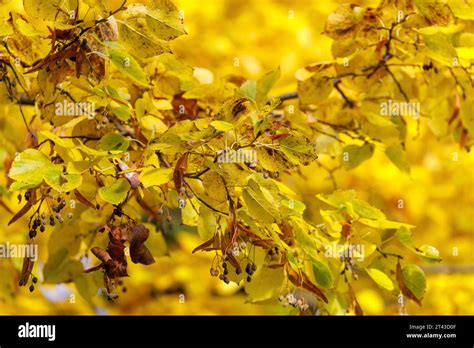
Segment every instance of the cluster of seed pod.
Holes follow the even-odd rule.
[[[290,305],[295,308],[299,308],[301,311],[305,311],[309,309],[309,306],[304,298],[295,296],[295,294],[291,292],[290,292],[285,295],[287,296],[281,295],[279,296],[279,300],[285,308],[289,305]]]
[[[164,212],[163,205],[159,207],[157,211],[157,215],[162,215]],[[172,220],[172,218],[168,211],[167,217],[166,215],[166,220],[167,222],[171,222]]]
[[[257,269],[257,267],[255,263],[251,262],[247,264],[245,270],[247,274],[247,282],[251,282],[252,278],[251,278],[253,274],[254,274]]]
[[[344,264],[344,268],[341,273],[342,274],[345,272],[350,271],[354,280],[358,280],[359,276],[358,275],[355,271],[355,263],[356,265],[354,258],[349,257],[341,256],[341,262],[345,263]]]
[[[270,260],[278,260],[280,256],[280,252],[278,248],[279,247],[271,247],[268,251],[267,253],[270,258]]]
[[[229,267],[227,261],[227,257],[224,257],[221,267],[215,268],[211,266],[210,271],[211,276],[216,277],[228,284],[230,281],[228,277],[229,273]],[[247,275],[246,282],[251,282],[253,275],[257,269],[257,265],[252,262],[248,262],[245,268],[245,271]],[[242,269],[240,266],[235,269],[235,273],[238,275],[242,273]],[[237,243],[237,248],[246,248],[245,242],[242,242],[239,246]],[[218,270],[221,268],[221,271]]]
[[[41,216],[41,220],[38,216],[34,219],[29,232],[29,238],[33,238],[37,235],[37,231],[39,227],[40,232],[44,232],[45,231],[46,219],[45,220],[46,216],[44,212]]]
[[[265,179],[270,178],[270,177],[275,179],[279,177],[279,173],[278,171],[272,172],[266,170],[262,170],[262,174]]]
[[[35,285],[38,281],[39,280],[35,277],[32,278],[32,283],[29,288],[29,291],[32,292],[36,289],[35,288],[34,283]]]
[[[54,217],[56,218],[59,223],[63,223],[64,221],[63,217],[61,216],[61,212],[66,206],[66,201],[64,198],[58,197],[57,200],[58,205],[53,205],[51,209],[52,209],[55,214],[53,218],[53,215],[50,216],[50,225],[54,226]],[[68,216],[70,218],[72,218],[71,212]]]
[[[29,191],[27,191],[24,196],[25,200],[28,201],[31,197],[31,192]],[[17,197],[18,201],[18,203],[21,203],[22,199],[23,196],[22,196],[20,192]]]
[[[29,233],[29,237],[32,238],[36,237],[38,229],[41,233],[45,231],[47,223],[51,226],[55,226],[56,222],[63,223],[64,219],[61,214],[61,212],[66,206],[66,201],[63,197],[58,197],[56,201],[58,203],[52,205],[51,209],[53,213],[48,218],[45,212],[40,213],[38,212],[35,218],[33,214],[31,227]],[[72,219],[74,214],[70,211],[67,215],[67,219]],[[30,195],[28,191],[25,195],[25,199],[29,199]]]
[[[218,269],[211,267],[210,271],[211,275],[212,276],[216,277],[218,276],[220,280],[224,281],[228,285],[230,281],[228,277],[229,273],[228,265],[226,261],[227,260],[224,260],[221,266],[222,267],[222,271],[220,273]],[[240,268],[235,270],[238,275],[241,271]]]
[[[239,256],[240,252],[245,250],[247,248],[247,244],[245,242],[241,242],[240,245],[238,242],[234,242],[234,243],[232,246],[231,253],[234,257]]]

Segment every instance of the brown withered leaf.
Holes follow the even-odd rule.
[[[225,253],[227,253],[232,248],[237,238],[238,234],[238,228],[235,209],[233,201],[230,198],[229,203],[229,213],[227,230],[229,237],[229,241],[227,245],[226,244]]]
[[[173,111],[178,115],[180,120],[185,119],[189,119],[193,120],[196,119],[197,113],[197,99],[188,99],[182,98],[182,94],[174,96],[172,101]]]
[[[149,230],[142,224],[132,224],[126,228],[123,234],[124,239],[131,243],[132,244],[142,244],[148,239],[149,235]]]
[[[189,154],[190,153],[186,152],[180,158],[177,162],[173,174],[173,179],[175,186],[176,190],[179,192],[182,187],[183,187],[184,183],[184,174],[187,168],[187,162]]]
[[[193,254],[198,251],[204,250],[208,250],[208,248],[213,246],[214,244],[215,238],[215,234],[212,238],[198,246],[192,251]]]
[[[328,301],[322,290],[312,283],[305,273],[301,272],[298,272],[291,268],[291,267],[287,262],[285,269],[287,273],[289,280],[296,286],[300,288],[306,289],[314,294],[320,299],[327,303]]]
[[[285,267],[286,263],[279,263],[275,264],[271,264],[266,266],[268,268],[272,269],[276,269]]]
[[[77,198],[79,202],[93,209],[96,209],[96,206],[85,197],[76,189],[75,188],[74,193],[75,197]]]
[[[92,249],[91,247],[91,252],[104,264],[112,260],[112,259],[109,253],[101,248],[97,247],[93,247]]]
[[[95,175],[95,177],[97,185],[99,188],[105,186],[104,182],[102,180],[99,176],[97,172]]]
[[[459,95],[459,94],[456,93],[455,98],[455,102],[453,112],[451,117],[448,122],[448,125],[452,125],[450,124],[458,117],[461,107],[461,99]]]
[[[30,209],[32,206],[31,201],[28,201],[10,220],[8,223],[8,225],[10,225],[26,214]]]
[[[30,276],[34,265],[34,261],[29,257],[25,257],[23,263],[21,275],[20,277],[19,286],[23,286],[27,285]],[[33,239],[29,238],[27,242],[28,248],[32,245],[33,245]]]
[[[132,245],[130,248],[130,253],[131,259],[133,263],[139,263],[145,265],[149,265],[155,263],[155,260],[149,249],[143,244],[138,244],[140,245]]]
[[[354,309],[355,314],[358,316],[363,316],[363,311],[357,299],[353,290],[352,286],[349,283],[349,292],[351,299],[351,303]]]
[[[261,247],[265,249],[269,248],[273,246],[273,240],[271,239],[264,239],[254,233],[249,229],[241,224],[242,223],[237,223],[237,227],[239,231],[240,232],[245,234],[246,235],[251,238],[251,242],[255,245]]]
[[[19,219],[27,213],[36,202],[36,190],[32,189],[29,189],[28,192],[30,192],[30,198],[24,206],[12,217],[8,223],[8,225],[10,225]]]
[[[96,247],[91,249],[92,253],[101,261],[101,265],[92,268],[85,271],[87,273],[104,267],[108,280],[128,276],[127,269],[127,264],[125,256],[125,246],[120,227],[115,226],[109,233],[109,242],[106,250]]]
[[[127,228],[127,234],[126,238],[130,243],[130,254],[132,262],[141,264],[148,265],[155,263],[153,256],[150,251],[145,245],[144,242],[148,239],[149,235],[149,230],[142,224],[133,224]]]

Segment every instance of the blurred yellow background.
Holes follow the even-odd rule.
[[[380,151],[376,151],[374,157],[353,171],[337,170],[334,174],[338,189],[355,189],[361,198],[382,209],[388,217],[415,225],[414,238],[417,245],[426,243],[438,247],[443,261],[438,265],[423,266],[427,275],[427,291],[421,308],[412,303],[408,304],[407,314],[474,314],[474,252],[473,248],[474,186],[474,154],[461,151],[455,142],[437,139],[429,130],[425,120],[421,125],[420,136],[415,140],[416,124],[410,120],[406,146],[408,159],[411,165],[411,176],[401,173]],[[236,0],[175,0],[177,7],[184,11],[185,25],[188,35],[172,42],[174,53],[192,66],[208,69],[216,79],[228,74],[242,75],[247,78],[256,78],[280,65],[282,76],[272,95],[296,90],[295,71],[309,63],[331,60],[331,40],[322,34],[326,17],[344,1]],[[40,290],[30,294],[27,288],[19,288],[10,281],[15,274],[6,274],[0,262],[0,282],[7,283],[0,286],[0,314],[268,314],[285,314],[289,312],[276,304],[253,305],[245,303],[245,293],[235,285],[226,285],[209,275],[211,256],[200,254],[191,255],[191,250],[201,242],[197,236],[174,231],[176,243],[170,250],[170,256],[161,258],[154,266],[146,267],[131,264],[129,272],[132,276],[124,282],[126,289],[114,303],[98,299],[93,307],[78,296],[75,286],[40,286]],[[315,164],[302,169],[302,176],[284,176],[283,180],[293,188],[308,207],[307,218],[316,217],[319,207],[314,196],[318,193],[333,191],[333,185],[324,169]],[[386,295],[370,279],[360,279],[354,286],[360,303],[366,314],[399,314],[395,298]],[[22,242],[26,233],[26,219],[12,226],[5,226],[11,215],[2,209],[1,218],[0,244],[6,240]],[[337,165],[331,159],[321,156],[320,162],[329,167]],[[18,210],[16,197],[5,203],[14,210]],[[377,5],[376,1],[353,1],[362,5]],[[118,6],[122,1],[109,1],[111,9]],[[38,240],[45,245],[48,237],[46,233]],[[13,260],[17,269],[21,269],[21,260]],[[400,198],[404,203],[403,209],[397,208]],[[4,157],[4,151],[0,142],[0,155]],[[1,184],[6,185],[3,176]]]

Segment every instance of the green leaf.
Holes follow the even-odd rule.
[[[294,134],[280,140],[279,147],[286,156],[291,163],[296,164],[308,164],[313,160],[317,159],[316,148],[314,144],[307,138],[303,135],[299,134]]]
[[[349,202],[345,205],[351,204],[352,206],[352,210],[358,215],[357,217],[365,218],[370,219],[377,220],[381,220],[385,219],[385,214],[377,208],[376,208],[372,206],[366,202],[358,199],[355,199],[351,202]]]
[[[61,283],[65,283],[70,282],[79,277],[83,274],[83,267],[81,262],[76,260],[70,259],[68,251],[66,249],[62,249],[57,252],[49,257],[43,269],[44,283],[54,284]]]
[[[252,217],[258,221],[265,223],[273,223],[279,219],[279,214],[274,197],[272,197],[271,193],[267,190],[259,185],[253,178],[248,181],[248,185],[243,191],[243,199],[247,207],[249,213]]]
[[[291,216],[288,221],[293,228],[294,233],[294,237],[300,247],[307,253],[311,255],[317,250],[319,241],[313,236],[315,235],[310,233],[315,229],[303,219],[295,216]]]
[[[284,199],[281,201],[282,207],[283,207],[289,210],[291,214],[292,213],[303,214],[306,208],[306,205],[302,202],[297,200],[291,199],[288,200]]]
[[[111,61],[117,69],[129,77],[137,84],[144,87],[148,87],[149,83],[147,77],[145,73],[137,61],[130,55],[124,51],[117,49],[110,49],[109,47],[108,53]]]
[[[298,87],[297,87],[299,99],[301,104],[306,105],[313,104],[317,104],[327,99],[331,93],[333,86],[332,82],[327,76],[322,73],[315,73],[310,77],[302,81],[298,81]]]
[[[178,10],[171,1],[163,0],[159,0],[155,2],[151,2],[150,10],[147,11],[146,16],[146,21],[149,31],[157,38],[163,40],[172,40],[186,33],[180,14]]]
[[[418,256],[424,260],[429,263],[437,263],[441,261],[440,253],[439,252],[434,246],[426,245],[422,245],[418,250]]]
[[[341,161],[343,165],[347,170],[355,168],[363,162],[371,158],[374,152],[374,147],[371,143],[366,143],[360,146],[353,144],[345,146],[341,155]]]
[[[58,192],[68,192],[73,190],[79,187],[82,183],[82,175],[78,174],[63,174],[60,169],[56,168],[52,169],[45,173],[44,178],[45,182]]]
[[[68,162],[67,165],[67,172],[71,174],[81,174],[89,169],[93,164],[93,162],[88,160],[83,160],[81,161],[76,161]]]
[[[325,26],[324,30],[327,35],[332,38],[336,40],[352,35],[352,33],[356,27],[357,24],[362,20],[365,9],[362,7],[347,3],[341,5],[332,13],[328,17]]]
[[[453,66],[454,59],[457,55],[456,51],[453,45],[452,39],[452,35],[451,35],[438,32],[432,35],[423,35],[425,43],[427,50],[426,54],[430,57],[434,59],[447,66]]]
[[[413,241],[412,237],[412,233],[407,227],[401,226],[397,231],[395,235],[403,245],[413,252],[418,256],[425,261],[429,263],[437,263],[441,261],[439,252],[434,246],[424,245],[419,248],[417,248]]]
[[[404,227],[401,227],[397,230],[396,235],[397,237],[403,245],[414,252],[416,252],[416,247],[412,239],[412,233],[408,228]]]
[[[256,92],[256,102],[261,105],[266,104],[268,94],[271,89],[280,77],[281,74],[279,66],[275,71],[272,71],[266,74],[261,78],[257,81]]]
[[[26,189],[33,188],[39,185],[40,184],[36,184],[17,182],[15,182],[11,184],[9,188],[9,191],[13,192],[18,190],[22,190]]]
[[[125,200],[127,193],[130,189],[130,185],[127,179],[123,178],[118,179],[113,185],[109,186],[101,187],[98,191],[99,195],[103,200],[112,204],[119,204]]]
[[[214,234],[216,230],[217,224],[217,217],[215,213],[205,206],[201,204],[199,212],[200,212],[199,217],[197,228],[199,236],[204,240],[209,240]]]
[[[402,272],[403,278],[404,283],[408,288],[416,297],[416,298],[420,300],[423,298],[426,288],[426,280],[425,275],[422,269],[416,265],[410,264],[402,268]]]
[[[141,172],[139,177],[141,182],[145,188],[152,186],[158,186],[169,182],[172,178],[173,168],[147,168]]]
[[[234,125],[231,123],[223,121],[214,121],[210,123],[212,127],[214,127],[216,130],[226,132],[234,129]]]
[[[254,80],[248,80],[242,84],[239,89],[237,94],[244,97],[253,102],[256,102],[257,90],[257,82]]]
[[[164,53],[171,52],[167,41],[159,39],[156,34],[160,31],[152,32],[158,28],[153,24],[157,24],[157,19],[153,18],[156,16],[154,8],[149,9],[143,4],[135,3],[137,4],[129,4],[126,10],[122,12],[122,20],[119,28],[120,40],[127,50],[129,52],[135,56],[142,58],[147,58],[156,57]]]
[[[320,194],[316,195],[317,198],[329,205],[333,207],[338,208],[344,207],[346,202],[351,202],[355,199],[356,199],[357,194],[355,190],[337,190],[336,192],[329,194]]]
[[[252,282],[245,284],[245,290],[248,295],[250,302],[255,302],[267,300],[276,297],[280,292],[280,290],[284,283],[285,277],[283,268],[272,269],[260,265],[255,273],[252,278]]]
[[[35,149],[27,149],[18,155],[15,159],[8,175],[12,179],[23,183],[37,186],[42,182],[44,173],[53,167],[53,165],[47,156],[40,151]]]
[[[377,208],[374,207],[362,200],[356,198],[356,192],[353,190],[347,190],[343,191],[339,190],[331,194],[321,194],[317,195],[317,199],[318,198],[327,204],[336,208],[346,208],[347,213],[353,217],[353,218],[360,219],[360,221],[364,223],[369,222],[368,220],[378,220],[387,222],[389,222],[385,220],[385,214]],[[396,222],[393,223],[397,224]]]
[[[70,18],[69,11],[76,9],[77,4],[77,0],[23,0],[23,6],[25,11],[28,15],[41,20],[50,21],[58,21],[64,22]]]
[[[387,290],[390,291],[394,290],[394,286],[393,282],[386,274],[379,270],[375,268],[367,268],[365,269],[368,274],[378,285]]]
[[[93,272],[89,273],[84,273],[78,277],[74,280],[75,285],[78,292],[84,299],[88,304],[92,306],[94,305],[92,299],[98,294],[98,290],[103,286],[103,275],[99,272]]]
[[[118,151],[122,152],[127,150],[129,146],[129,142],[128,139],[119,134],[113,133],[110,133],[106,134],[100,139],[99,144],[101,150],[104,151]]]
[[[401,170],[401,171],[409,174],[410,172],[410,166],[406,158],[406,154],[405,152],[400,145],[394,145],[386,148],[385,153],[395,166]]]
[[[449,7],[450,7],[452,11],[455,16],[461,19],[468,20],[474,20],[474,5],[471,0],[471,2],[463,0],[448,0]]]
[[[330,269],[327,264],[317,260],[313,260],[313,273],[317,284],[326,289],[331,288],[333,285],[333,277],[331,272]]]
[[[110,110],[116,117],[122,121],[126,121],[129,120],[131,113],[130,114],[130,109],[128,106],[124,105],[113,106],[113,104],[111,101]]]
[[[376,220],[364,218],[361,218],[357,221],[368,226],[373,227],[379,229],[397,229],[401,227],[409,228],[413,228],[414,226],[412,225],[384,219]]]

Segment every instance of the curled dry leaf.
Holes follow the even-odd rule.
[[[216,238],[215,234],[213,237],[195,248],[194,248],[192,252],[193,254],[198,251],[204,250],[205,251],[212,250],[215,248],[211,248],[214,244]]]
[[[36,190],[31,189],[27,191],[30,192],[30,198],[24,206],[12,217],[8,223],[9,226],[26,214],[36,202]]]
[[[149,235],[149,230],[142,224],[132,224],[127,230],[127,239],[130,243],[130,254],[132,262],[141,264],[148,265],[155,263],[153,256],[150,251],[145,245],[144,242],[148,239]]]
[[[328,301],[322,290],[312,283],[308,277],[302,272],[297,272],[287,263],[285,268],[289,279],[295,286],[305,289],[309,291],[328,304]]]
[[[175,186],[176,190],[179,192],[182,187],[183,187],[184,183],[184,175],[185,171],[187,168],[187,161],[189,156],[189,152],[185,152],[180,158],[177,162],[176,166],[173,173],[173,179]]]
[[[34,265],[34,262],[31,257],[26,256],[24,259],[19,284],[19,286],[23,286],[27,285],[30,276]],[[33,239],[29,238],[31,239],[28,239],[27,243],[28,249],[32,244],[33,246]]]
[[[76,189],[75,188],[74,193],[75,197],[77,198],[79,202],[93,209],[96,209],[96,206],[85,197]]]

